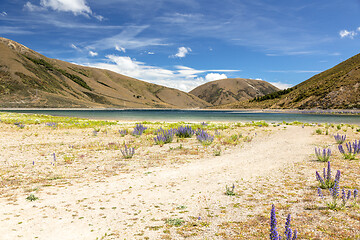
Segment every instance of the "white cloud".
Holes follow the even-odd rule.
[[[40,5],[46,8],[50,8],[53,10],[57,11],[72,12],[74,15],[83,14],[85,15],[92,14],[92,12],[90,8],[87,4],[85,0],[40,0]]]
[[[92,56],[97,56],[99,54],[97,52],[89,51],[89,55]]]
[[[146,53],[149,55],[154,55],[155,53],[150,51]]]
[[[7,12],[4,11],[0,13],[0,15],[5,17],[6,15],[7,17]]]
[[[127,56],[107,55],[106,58],[110,61],[107,63],[93,63],[81,64],[88,66],[101,68],[110,70],[127,76],[136,78],[145,81],[161,85],[178,89],[185,91],[189,91],[198,86],[208,81],[217,77],[226,78],[226,74],[220,74],[215,72],[235,72],[240,70],[198,70],[184,66],[175,66],[173,70],[166,69],[160,67],[147,65],[143,62],[138,61]],[[204,76],[203,75],[208,72],[212,72]]]
[[[205,80],[208,81],[212,81],[216,80],[225,79],[227,78],[227,75],[223,74],[215,73],[209,73],[205,76]]]
[[[286,89],[292,87],[292,85],[290,84],[284,83],[277,81],[279,82],[268,82],[271,84],[280,89]]]
[[[115,45],[115,50],[119,51],[120,52],[124,52],[125,54],[126,50],[126,49],[122,47],[120,47],[117,45]]]
[[[343,38],[347,37],[351,39],[353,39],[355,35],[356,37],[357,33],[357,32],[354,31],[342,30],[339,32],[340,37]]]
[[[178,47],[178,52],[176,54],[171,56],[172,57],[184,58],[188,53],[192,51],[192,49],[188,47],[180,47],[179,49]]]
[[[42,11],[45,10],[43,7],[35,5],[30,2],[28,2],[24,5],[24,9],[25,9],[32,12],[38,11]]]
[[[62,12],[70,12],[74,14],[75,16],[77,15],[92,16],[101,21],[104,19],[103,16],[93,13],[91,9],[88,5],[86,1],[87,0],[40,0],[40,6],[35,5],[29,2],[27,2],[24,6],[24,8],[30,11],[43,11],[47,9],[51,9],[55,11]]]

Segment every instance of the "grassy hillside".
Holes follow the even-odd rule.
[[[247,79],[237,78],[227,79],[212,81],[197,87],[189,92],[215,106],[232,103],[240,101],[252,99],[255,97],[260,97],[265,95],[280,90],[266,81]]]
[[[174,89],[158,85],[145,82],[106,70],[81,66],[58,60],[48,58],[20,44],[8,39],[0,38],[0,107],[99,107],[140,108],[203,108],[211,105],[210,104],[190,94]]]
[[[360,109],[360,53],[328,70],[316,75],[284,92],[277,92],[280,94],[273,94],[266,97],[249,100],[221,106],[220,108],[290,108],[309,109],[313,108],[330,109]]]

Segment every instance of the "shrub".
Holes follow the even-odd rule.
[[[231,196],[235,196],[236,194],[234,191],[235,186],[233,183],[232,187],[230,187],[226,186],[225,196],[226,195]]]
[[[132,158],[135,153],[135,149],[130,147],[129,149],[125,143],[124,149],[121,149],[121,152],[124,158],[128,159]]]
[[[119,134],[123,137],[127,134],[127,130],[125,129],[123,130],[118,130]]]
[[[340,176],[341,174],[339,170],[338,169],[334,180],[332,180],[331,175],[331,169],[330,162],[328,162],[328,164],[327,169],[323,168],[323,179],[320,175],[318,171],[316,171],[316,178],[319,182],[320,184],[320,188],[325,189],[332,188],[334,185],[335,181],[339,182],[340,180]]]
[[[324,196],[322,192],[321,188],[318,188],[318,194],[322,201],[324,201],[328,208],[332,210],[338,210],[343,208],[346,207],[346,203],[350,200],[351,196],[351,190],[346,191],[343,187],[342,191],[341,196],[340,198],[340,189],[339,182],[335,180],[334,186],[328,190],[330,194],[328,196]],[[354,202],[353,203],[354,207],[356,204],[358,191],[359,190],[355,189],[353,195]],[[326,199],[330,198],[330,201]]]
[[[331,157],[331,152],[330,148],[328,149],[326,149],[326,148],[322,150],[320,148],[316,148],[315,146],[315,154],[318,160],[324,162],[325,162],[329,161],[330,155]]]
[[[344,149],[342,145],[339,145],[338,148],[340,152],[344,157],[346,159],[353,160],[357,157],[355,156],[360,153],[360,139],[358,143],[356,140],[352,143],[350,142],[346,143],[347,153]]]
[[[141,136],[143,133],[147,128],[148,127],[145,127],[141,124],[136,124],[132,133],[132,135],[137,136]]]
[[[31,201],[33,201],[38,200],[38,196],[37,198],[34,194],[30,194],[27,198],[26,196],[26,200]]]
[[[209,134],[206,131],[202,130],[201,130],[196,133],[196,137],[199,142],[204,145],[209,145],[213,142],[214,138],[214,136]]]
[[[340,135],[338,132],[337,135],[334,135],[335,141],[336,139],[337,144],[341,144],[345,142],[346,138],[346,135]]]
[[[174,129],[165,130],[161,128],[156,131],[158,132],[156,137],[154,137],[155,144],[162,146],[163,145],[167,143],[171,143],[173,139],[173,137],[175,133]]]
[[[180,137],[181,138],[190,138],[195,134],[195,130],[192,129],[191,126],[180,126],[175,130],[176,132],[176,136]]]

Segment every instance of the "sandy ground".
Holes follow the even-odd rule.
[[[175,228],[165,228],[166,219],[182,219],[186,222],[208,220],[210,210],[219,217],[211,218],[211,224],[200,234],[189,239],[222,239],[216,236],[217,226],[222,222],[239,221],[257,210],[253,208],[235,215],[221,210],[236,202],[241,202],[241,197],[233,198],[224,194],[226,186],[231,186],[235,183],[236,189],[250,186],[260,178],[266,176],[273,180],[281,179],[281,172],[285,169],[292,168],[298,162],[307,160],[312,153],[316,138],[312,134],[314,129],[289,126],[287,128],[258,138],[247,144],[235,146],[231,151],[218,156],[209,156],[183,164],[168,165],[135,170],[128,173],[124,173],[99,180],[90,178],[86,181],[71,181],[71,183],[43,188],[35,194],[40,200],[31,202],[24,199],[29,194],[20,189],[13,189],[15,201],[10,201],[4,198],[0,198],[0,225],[1,239],[135,239],[160,239],[165,232],[170,239],[182,239],[183,237],[177,233]]]

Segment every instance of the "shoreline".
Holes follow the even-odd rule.
[[[189,108],[184,109],[178,108],[0,108],[0,111],[193,111],[216,112],[248,112],[261,113],[259,112],[268,113],[287,113],[292,114],[290,113],[313,114],[329,114],[352,115],[360,115],[360,109],[211,109]]]

